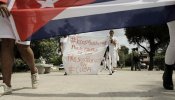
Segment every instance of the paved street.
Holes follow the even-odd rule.
[[[37,89],[31,89],[30,77],[30,73],[14,73],[12,83],[13,81],[13,94],[11,95],[7,95],[0,97],[0,100],[175,100],[175,91],[167,91],[162,88],[162,71],[134,71],[120,70],[116,72],[111,76],[107,74],[109,73],[106,70],[98,74],[100,75],[73,75],[63,76],[64,72],[52,72],[48,74],[40,74],[40,87]],[[175,81],[175,76],[174,79]]]

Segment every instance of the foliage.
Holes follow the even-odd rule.
[[[129,50],[130,49],[125,46],[121,46],[121,47],[118,52],[119,56],[119,60],[120,64],[124,65],[125,67],[125,63],[126,55],[128,55],[129,51]]]
[[[59,55],[58,56],[59,45],[58,47],[59,41],[58,39],[53,39],[53,38],[51,39],[45,39],[40,41],[36,41],[32,42],[31,46],[34,52],[35,58],[37,59],[42,56],[45,60],[46,58],[46,63],[60,64],[61,63],[61,59]]]
[[[138,27],[126,28],[126,32],[125,36],[126,35],[129,42],[130,43],[137,44],[137,40],[140,43],[147,41],[150,43],[153,38],[154,41],[157,45],[157,47],[164,47],[164,45],[166,45],[169,40],[168,29],[167,25],[155,25],[153,26],[142,26]]]
[[[155,55],[155,52],[160,48],[165,49],[167,45],[169,40],[168,29],[167,25],[155,25],[153,26],[143,26],[130,28],[126,28],[126,36],[130,44],[136,44],[140,46],[149,54],[150,60],[149,70],[153,70],[153,65],[154,59],[153,59]],[[149,46],[148,48],[147,48],[140,44],[144,42],[148,42]]]
[[[52,64],[54,65],[58,65],[62,64],[62,57],[60,56],[54,56],[51,61]]]
[[[154,63],[156,67],[157,65],[158,69],[163,70],[164,69],[165,61],[164,63],[165,56],[161,54],[159,54],[157,53],[154,58]]]
[[[123,65],[125,65],[125,56],[124,51],[119,50],[118,52],[119,58],[119,63]]]
[[[120,49],[121,52],[122,50],[125,55],[129,53],[129,48],[123,45],[122,45]]]
[[[131,66],[132,65],[131,62],[131,54],[127,54],[126,56],[125,54],[125,66]]]
[[[19,58],[15,59],[15,60],[13,68],[13,72],[22,72],[29,71],[29,68],[22,59]]]

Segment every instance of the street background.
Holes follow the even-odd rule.
[[[162,84],[162,77],[163,71],[131,71],[128,69],[119,69],[112,75],[108,75],[108,71],[105,71],[105,70],[101,72],[97,75],[70,75],[64,76],[64,71],[50,72],[52,73],[46,74],[40,74],[40,85],[38,89],[31,89],[30,75],[29,71],[28,73],[14,73],[13,76],[12,80],[13,86],[13,94],[11,95],[5,95],[1,97],[0,96],[0,100],[175,100],[175,91],[168,91],[163,89]],[[175,76],[174,79],[175,81]]]

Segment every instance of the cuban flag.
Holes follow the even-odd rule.
[[[122,28],[143,25],[162,24],[174,20],[175,18],[175,0],[10,0],[8,8],[10,9],[12,14],[11,21],[14,31],[21,41],[28,40],[36,40],[53,37],[66,35],[82,33],[96,31],[112,29]]]

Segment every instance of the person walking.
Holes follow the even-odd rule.
[[[112,68],[111,66],[112,70],[112,73],[114,73],[114,69],[117,65],[117,59],[116,54],[117,56],[116,51],[117,47],[116,49],[117,41],[117,40],[115,36],[114,35],[114,31],[112,30],[110,30],[109,35],[110,35],[109,38],[109,44],[108,42],[109,46],[109,54],[111,58],[111,64]]]
[[[141,70],[140,65],[140,58],[138,50],[138,48],[134,48],[133,53],[132,51],[133,61],[133,66],[135,69],[135,71],[139,70],[140,71]],[[133,71],[133,68],[132,69]]]
[[[14,47],[16,38],[13,32],[12,27],[9,20],[10,13],[7,8],[7,3],[11,0],[0,0],[0,29],[1,47],[1,56],[2,70],[3,82],[4,83],[0,84],[0,95],[12,94],[11,78],[12,72],[12,67],[14,63]],[[20,41],[16,41],[17,43],[18,48],[23,59],[27,64],[30,68],[31,70],[31,74],[32,86],[33,88],[37,88],[38,84],[38,74],[37,69],[35,66],[34,60],[34,56],[33,52],[30,47],[30,41],[26,41],[24,42]]]
[[[63,62],[63,56],[66,46],[68,40],[68,36],[64,36],[60,38],[60,46],[61,50],[62,60]],[[67,75],[67,72],[65,71],[64,75]],[[64,64],[63,65],[64,67]]]
[[[168,90],[174,90],[173,77],[173,72],[175,61],[175,37],[174,39],[175,35],[175,21],[172,21],[167,23],[169,31],[170,39],[170,41],[168,47],[166,51],[165,58],[165,66],[163,76],[163,87]]]
[[[113,73],[113,71],[111,63],[111,57],[109,51],[109,46],[107,46],[104,56],[103,61],[102,59],[101,65],[103,66],[101,70],[100,69],[100,73],[103,69],[108,70],[109,70],[109,75],[112,75]]]

